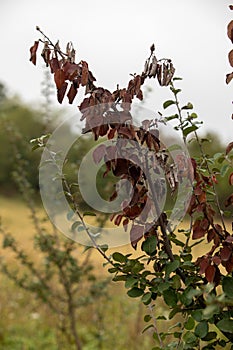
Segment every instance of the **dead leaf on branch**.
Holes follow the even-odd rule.
[[[233,78],[233,72],[226,75],[226,84],[229,84]]]
[[[35,66],[36,64],[36,57],[37,59],[36,54],[39,44],[39,41],[35,41],[34,44],[30,49],[31,57],[30,56],[30,60]]]
[[[232,67],[233,67],[233,50],[231,50],[228,55],[229,62]]]
[[[230,142],[227,147],[226,150],[226,155],[228,155],[231,151],[233,148],[233,142]]]
[[[58,90],[61,89],[65,81],[65,71],[64,73],[63,69],[58,69],[54,74],[54,78],[56,86]]]
[[[228,24],[227,29],[227,34],[232,43],[233,43],[233,20]]]

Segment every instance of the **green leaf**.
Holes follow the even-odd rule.
[[[228,164],[224,164],[222,167],[220,173],[222,178],[223,177],[227,174],[227,173],[230,167],[230,165]]]
[[[100,245],[99,248],[101,248],[102,251],[105,252],[108,250],[108,245],[106,244],[102,244],[104,245]]]
[[[78,226],[78,227],[77,231],[80,232],[84,231],[85,229],[85,227],[83,226]]]
[[[195,113],[191,113],[191,116],[190,114],[189,118],[194,119],[198,118],[198,115]]]
[[[127,277],[127,279],[125,283],[125,287],[126,289],[131,288],[137,284],[138,282],[139,281],[135,278],[131,276],[129,277]]]
[[[93,249],[95,247],[91,246],[85,246],[83,252],[84,253],[90,249]]]
[[[148,330],[149,329],[153,327],[155,327],[151,324],[147,326],[143,329],[142,334]]]
[[[127,257],[122,254],[118,252],[114,252],[112,256],[112,258],[116,261],[121,263],[125,263],[127,261]]]
[[[201,321],[196,327],[194,332],[196,336],[202,339],[203,338],[207,335],[209,328],[207,321]]]
[[[118,269],[116,268],[109,268],[108,271],[110,273],[114,273],[118,271]]]
[[[172,115],[165,118],[167,122],[168,121],[173,120],[175,119],[178,119],[179,118],[178,114],[174,114],[176,115]]]
[[[74,211],[72,210],[70,210],[67,214],[66,216],[68,221],[70,221],[72,218],[74,214]]]
[[[195,322],[193,318],[191,317],[190,316],[186,322],[185,321],[184,328],[187,330],[192,330],[194,328],[195,324]]]
[[[172,237],[170,237],[170,240],[178,246],[182,247],[186,246],[184,245],[186,244],[176,238]]]
[[[172,92],[175,96],[183,90],[179,89],[176,89],[172,87],[170,88]]]
[[[132,298],[136,298],[142,296],[144,292],[143,290],[136,287],[134,287],[127,292],[128,296]]]
[[[193,107],[192,103],[189,102],[189,103],[181,108],[181,110],[186,110],[193,109]]]
[[[148,304],[151,300],[152,293],[150,292],[148,292],[144,294],[141,299],[143,303]]]
[[[176,307],[177,305],[178,298],[177,295],[176,291],[171,288],[168,288],[170,289],[164,291],[163,293],[163,297],[166,304],[171,307]]]
[[[71,231],[74,232],[79,225],[82,224],[81,221],[76,221],[72,224],[71,229]]]
[[[216,339],[217,335],[217,333],[215,332],[211,332],[207,333],[207,335],[203,338],[201,339],[204,341],[210,341]]]
[[[197,338],[196,338],[195,334],[189,331],[185,333],[183,339],[187,344],[190,344],[195,342]]]
[[[172,319],[177,313],[181,312],[181,311],[180,307],[176,307],[174,308],[173,308],[169,315],[169,319]]]
[[[191,133],[198,129],[199,128],[195,125],[191,125],[193,126],[188,127],[183,130],[183,135],[186,137]]]
[[[168,100],[163,103],[163,108],[165,109],[172,105],[176,103],[176,102],[172,100]]]
[[[142,244],[141,249],[149,255],[153,255],[156,251],[157,244],[157,240],[156,236],[149,236]]]
[[[95,216],[97,215],[93,212],[88,211],[83,213],[83,217],[86,216]]]
[[[222,331],[224,332],[233,333],[233,320],[229,319],[223,319],[221,320],[217,323],[217,327]]]
[[[152,318],[152,316],[150,315],[145,315],[144,318],[144,322],[149,322]]]
[[[163,282],[159,284],[158,286],[158,290],[161,294],[162,293],[166,290],[170,288],[170,283],[168,282]]]
[[[178,290],[181,286],[181,281],[180,277],[176,274],[172,277],[172,285],[173,289],[174,289]]]
[[[169,276],[172,272],[176,271],[176,269],[180,266],[180,262],[177,260],[175,260],[166,264],[165,269],[166,276]]]
[[[127,277],[127,275],[117,275],[119,276],[115,276],[112,280],[115,282],[122,281],[126,281]]]
[[[199,322],[201,321],[203,316],[202,315],[202,310],[200,309],[196,309],[198,310],[194,310],[192,313],[192,317],[198,322]]]
[[[184,79],[180,77],[175,77],[174,76],[173,81],[182,80]]]
[[[232,298],[233,298],[233,278],[231,277],[224,277],[222,282],[222,286],[223,290],[227,297]]]

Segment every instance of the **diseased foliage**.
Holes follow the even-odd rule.
[[[196,113],[192,112],[193,106],[190,102],[181,107],[178,98],[180,91],[175,85],[174,68],[170,59],[156,60],[154,44],[150,49],[150,55],[146,62],[142,73],[133,75],[126,88],[118,88],[112,92],[102,87],[97,87],[95,78],[89,68],[88,63],[82,60],[77,64],[75,60],[75,52],[71,43],[67,44],[66,52],[62,52],[58,44],[54,44],[37,28],[44,37],[43,41],[42,57],[54,76],[59,104],[67,96],[72,104],[80,87],[85,87],[85,97],[79,107],[85,126],[82,133],[92,132],[95,140],[105,136],[110,140],[115,140],[115,146],[106,147],[101,145],[96,149],[93,156],[96,164],[103,160],[106,166],[105,176],[110,172],[120,179],[127,179],[132,188],[131,202],[122,205],[122,211],[111,217],[115,225],[123,224],[124,229],[130,226],[131,245],[136,249],[141,249],[143,255],[137,258],[117,252],[108,257],[106,249],[98,245],[93,237],[90,237],[95,247],[111,266],[108,271],[114,275],[113,281],[124,281],[128,296],[133,298],[140,297],[142,302],[148,306],[149,314],[144,317],[148,325],[143,331],[152,328],[156,346],[152,349],[213,349],[220,347],[233,346],[233,295],[232,291],[233,253],[233,235],[228,219],[233,214],[220,205],[217,193],[218,177],[226,173],[232,168],[233,154],[233,142],[227,146],[225,152],[209,157],[204,153],[203,142],[197,134],[200,124]],[[168,86],[173,96],[172,100],[164,101],[164,109],[175,107],[177,113],[168,115],[158,120],[144,120],[140,126],[134,126],[132,122],[131,108],[133,99],[143,100],[142,86],[147,78],[156,78],[161,86]],[[186,211],[190,221],[185,221],[186,227],[181,229],[172,228],[168,212],[159,210],[159,201],[162,195],[161,190],[151,174],[158,172],[162,167],[173,196],[184,173],[188,185],[192,184],[192,196]],[[200,151],[197,157],[188,160],[184,157],[176,157],[175,165],[169,157],[169,151],[161,141],[158,123],[174,122],[176,130],[181,133],[185,144],[190,141],[190,135],[194,136]],[[89,237],[90,233],[75,202],[75,199],[70,192],[70,202],[80,217],[80,223]],[[174,320],[174,324],[165,332],[160,332],[157,323],[167,319]],[[170,312],[166,314],[156,314],[155,305],[161,298]],[[194,258],[194,247],[203,246],[205,241],[205,253]],[[35,64],[39,40],[31,49],[31,61]],[[226,199],[225,206],[230,208],[233,203],[233,193]],[[153,204],[155,208],[156,220],[151,220],[151,210]],[[232,22],[228,27],[228,36],[232,42]],[[233,78],[233,72],[227,76],[227,84]],[[233,184],[231,172],[229,176],[229,187]],[[115,191],[112,195],[111,201],[119,194]],[[232,55],[230,52],[229,61],[233,67]]]

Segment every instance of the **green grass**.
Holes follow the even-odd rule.
[[[142,305],[138,300],[133,300],[128,298],[123,284],[116,283],[112,282],[108,289],[108,296],[106,300],[97,301],[96,304],[80,309],[77,323],[78,331],[82,341],[84,350],[135,349],[150,349],[153,344],[152,338],[150,333],[142,335],[142,331],[145,325],[143,318],[146,313],[146,307]],[[72,347],[66,345],[66,341],[58,333],[55,326],[54,315],[49,312],[47,307],[34,298],[32,294],[23,290],[18,287],[4,275],[0,274],[1,283],[0,294],[0,350],[47,350],[53,350],[57,349],[68,350],[72,350]],[[11,198],[0,197],[1,207],[0,214],[3,226],[16,238],[20,246],[24,248],[33,259],[40,263],[41,256],[33,251],[33,237],[35,230],[30,218],[30,212],[20,198],[15,199]],[[108,275],[107,267],[103,268],[103,259],[94,251],[91,258],[96,269],[96,273],[102,275]],[[0,253],[13,268],[17,267],[17,261],[13,258],[13,254],[7,249],[0,248]],[[38,207],[37,211],[40,217],[44,216],[43,210]],[[77,245],[77,254],[81,254],[83,247]],[[130,246],[122,248],[126,252],[133,249]]]

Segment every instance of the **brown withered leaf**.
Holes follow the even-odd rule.
[[[219,264],[220,266],[221,261],[220,257],[216,255],[214,255],[214,257],[212,259],[213,263],[218,266]]]
[[[100,124],[99,135],[103,137],[103,136],[107,135],[109,128],[108,124],[102,124],[101,126]]]
[[[228,273],[232,273],[233,269],[233,256],[225,263],[224,267],[225,265],[226,270]]]
[[[69,79],[71,81],[78,77],[81,71],[81,67],[77,64],[73,63],[67,61],[63,66],[63,71],[64,69],[66,79]]]
[[[142,90],[139,90],[138,94],[136,96],[141,102],[143,99],[143,94]]]
[[[123,223],[124,231],[126,232],[128,227],[129,219],[127,218],[125,219],[124,219]]]
[[[144,231],[144,227],[139,225],[133,225],[130,232],[130,239],[132,247],[135,249],[137,248],[137,243],[142,239]]]
[[[116,128],[112,129],[110,129],[107,136],[109,140],[114,138],[116,132]]]
[[[230,142],[227,147],[226,150],[226,155],[228,155],[231,151],[233,148],[233,142]]]
[[[233,67],[233,50],[231,50],[228,55],[229,62],[232,67]]]
[[[72,104],[74,99],[76,96],[77,92],[77,88],[74,87],[74,84],[71,84],[70,88],[67,94],[68,100],[69,100],[69,104]]]
[[[233,43],[233,20],[228,24],[227,29],[227,34],[232,43]]]
[[[135,92],[136,96],[139,92],[141,87],[141,76],[139,75],[137,75],[134,80]]]
[[[231,205],[233,205],[233,194],[231,194],[227,199],[225,202],[225,207],[227,207]]]
[[[54,57],[49,61],[51,72],[51,73],[55,73],[60,67],[60,65],[59,60],[55,57]]]
[[[233,78],[233,72],[226,75],[226,84],[229,84]]]
[[[92,157],[93,155],[93,159],[95,163],[95,164],[99,164],[100,162],[103,158],[106,153],[106,146],[102,144],[100,145],[96,148],[95,149],[93,152]]]
[[[82,67],[81,80],[81,84],[82,86],[86,86],[88,82],[88,74],[89,76],[88,66],[87,62],[83,61],[82,62]]]
[[[64,82],[62,86],[58,89],[57,90],[57,99],[60,104],[61,104],[63,100],[67,89],[68,83],[66,82]]]
[[[121,176],[127,174],[128,170],[129,161],[126,159],[118,158],[116,161],[115,166],[112,170],[114,175],[118,177],[119,176]]]
[[[214,281],[216,270],[215,266],[211,265],[210,265],[206,268],[205,272],[205,276],[207,280],[209,283],[213,283]]]
[[[232,249],[229,248],[231,247],[225,246],[222,249],[221,247],[220,253],[221,261],[225,261],[225,262],[229,260],[232,254]]]
[[[109,199],[110,202],[116,199],[118,195],[117,191],[115,190],[112,194]]]
[[[65,81],[65,74],[63,70],[61,69],[57,69],[55,73],[54,74],[54,81],[55,79],[56,86],[58,90],[61,89]]]
[[[203,258],[199,258],[198,265],[199,263],[199,269],[200,267],[199,273],[201,274],[205,273],[206,268],[210,265],[210,261],[208,257],[201,257]]]
[[[151,64],[150,64],[148,76],[149,78],[153,78],[151,77],[155,78],[157,73],[157,67],[158,65],[157,60],[155,56],[153,56]]]
[[[195,221],[193,227],[193,233],[192,238],[194,239],[198,239],[203,237],[206,233],[209,227],[209,223],[207,219],[205,218],[203,218],[203,219]]]
[[[228,243],[233,243],[233,236],[229,236],[231,235],[227,236],[226,240],[224,240]]]
[[[114,221],[114,224],[117,226],[119,226],[123,217],[124,216],[120,214],[118,215],[117,216]]]
[[[50,52],[49,46],[47,41],[45,41],[43,50],[41,54],[42,58],[43,57],[45,64],[46,62],[46,67],[50,66],[49,65],[50,57],[51,50]]]
[[[36,53],[38,48],[39,42],[40,41],[35,41],[33,46],[30,48],[30,52],[31,56],[30,55],[30,60],[35,66],[36,64]]]
[[[132,220],[138,217],[142,211],[142,207],[141,209],[138,205],[134,205],[133,207],[127,207],[123,209],[124,213],[128,218]]]
[[[233,174],[232,172],[229,176],[229,185],[233,185]]]

